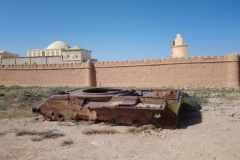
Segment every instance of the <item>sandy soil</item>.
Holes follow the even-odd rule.
[[[178,128],[173,130],[166,129],[150,130],[145,130],[140,133],[128,133],[129,128],[134,128],[131,126],[112,126],[104,123],[94,124],[89,124],[81,123],[77,125],[70,123],[51,122],[38,120],[34,118],[8,119],[4,119],[0,120],[1,131],[0,140],[0,155],[1,159],[16,159],[21,160],[44,159],[92,159],[97,160],[110,159],[134,159],[154,160],[177,159],[209,159],[211,160],[240,159],[240,99],[234,99],[212,98],[209,104],[204,105],[200,113],[185,114],[183,119],[180,123]],[[64,133],[65,136],[54,139],[45,139],[37,142],[30,140],[35,136],[16,136],[16,132],[20,130],[39,131],[57,130],[56,133]],[[102,134],[98,135],[86,135],[81,132],[91,128],[98,129],[115,129],[121,133],[106,135]],[[65,146],[61,146],[62,140],[71,140],[75,143]]]

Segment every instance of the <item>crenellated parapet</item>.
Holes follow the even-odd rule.
[[[120,61],[111,61],[97,62],[93,62],[94,66],[97,67],[106,67],[125,66],[134,66],[155,65],[159,65],[164,64],[162,65],[175,64],[179,64],[198,63],[213,63],[235,61],[239,61],[239,55],[235,53],[224,56],[201,56],[187,57],[175,58],[171,58],[165,59],[167,58],[159,59],[154,59],[138,60]]]
[[[35,69],[44,70],[42,69],[46,70],[50,70],[65,69],[84,68],[87,66],[85,64],[86,62],[82,63],[71,63],[55,64],[41,64],[25,65],[0,65],[0,69],[6,69],[23,70],[27,70]]]

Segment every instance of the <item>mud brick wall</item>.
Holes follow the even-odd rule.
[[[14,85],[25,86],[71,86],[76,87],[85,86],[85,80],[86,82],[85,76],[86,72],[85,65],[83,64],[73,64],[75,65],[67,64],[57,64],[55,65],[14,65],[0,66],[0,85],[10,86]]]
[[[92,62],[69,64],[36,65],[0,65],[0,85],[10,86],[14,85],[25,86],[66,86],[79,87],[90,86],[107,87],[111,86],[116,87],[187,87],[191,86],[194,87],[240,87],[239,78],[239,55],[235,53],[224,56],[212,56],[185,58],[142,60],[130,61],[108,62]]]
[[[234,87],[239,86],[239,55],[234,53],[227,56],[213,56],[185,58],[156,59],[150,60],[131,61],[109,62],[95,62],[94,66],[96,74],[96,82],[97,86],[108,87],[106,86],[123,87],[130,87],[128,86],[137,87],[170,87],[186,87],[190,86],[195,87]]]

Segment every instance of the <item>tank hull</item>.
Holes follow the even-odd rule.
[[[47,120],[51,121],[55,120],[62,121],[74,121],[84,119],[82,120],[101,121],[110,121],[118,124],[137,125],[141,125],[152,124],[159,127],[166,128],[174,128],[178,125],[179,119],[179,111],[187,104],[188,106],[188,97],[179,90],[132,90],[124,89],[102,88],[95,88],[93,89],[88,89],[86,90],[80,89],[72,91],[68,91],[60,94],[53,95],[41,105],[33,109],[33,113],[39,113],[44,116]],[[191,109],[195,110],[199,107],[197,103],[194,103],[195,106]]]

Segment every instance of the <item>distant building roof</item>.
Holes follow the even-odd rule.
[[[69,49],[82,49],[82,48],[78,46],[75,46],[73,47]]]
[[[0,53],[12,53],[5,50],[0,50]]]
[[[56,41],[54,42],[47,47],[47,49],[68,49],[71,47],[69,45],[64,42],[60,41]]]

